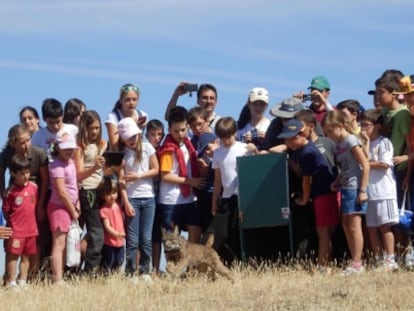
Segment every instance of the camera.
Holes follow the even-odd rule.
[[[303,102],[310,101],[311,101],[311,94],[303,94],[302,102],[303,100]]]
[[[253,128],[251,131],[251,142],[256,145],[259,145],[260,144],[260,140],[258,136],[258,132],[256,128]]]
[[[198,84],[187,84],[183,86],[184,90],[187,92],[196,92],[198,89]]]

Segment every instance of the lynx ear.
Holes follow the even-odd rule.
[[[174,235],[179,235],[179,229],[177,225],[175,225],[174,228]]]

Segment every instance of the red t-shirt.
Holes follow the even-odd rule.
[[[38,189],[37,185],[32,182],[28,182],[26,186],[20,186],[13,184],[7,189],[3,204],[3,210],[8,221],[8,226],[11,227],[13,231],[12,238],[20,238],[38,236],[38,230],[36,220],[36,215],[37,197]]]

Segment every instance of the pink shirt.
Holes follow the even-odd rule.
[[[121,208],[118,203],[115,203],[110,207],[106,205],[103,205],[100,210],[100,215],[102,219],[108,219],[110,224],[113,229],[121,233],[125,233],[124,221],[123,214]],[[116,247],[122,247],[124,244],[124,239],[115,238],[105,230],[104,233],[104,244],[109,246]]]
[[[73,159],[68,162],[64,162],[55,157],[53,162],[49,164],[49,174],[51,182],[51,196],[49,202],[53,203],[60,206],[64,205],[59,196],[54,179],[59,178],[63,178],[65,182],[65,187],[68,194],[73,204],[75,204],[78,200],[78,188],[77,181],[76,168]]]
[[[38,188],[37,185],[32,182],[28,182],[26,186],[11,185],[6,193],[3,203],[3,210],[8,216],[8,226],[12,228],[13,231],[12,238],[18,238],[33,237],[38,235],[38,230],[36,220],[36,209]]]

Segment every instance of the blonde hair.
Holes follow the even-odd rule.
[[[334,110],[332,111],[328,111],[323,118],[321,124],[323,128],[329,128],[340,125],[344,127],[345,130],[349,133],[353,133],[352,127],[349,121],[349,119],[347,115],[344,111],[340,110]]]

